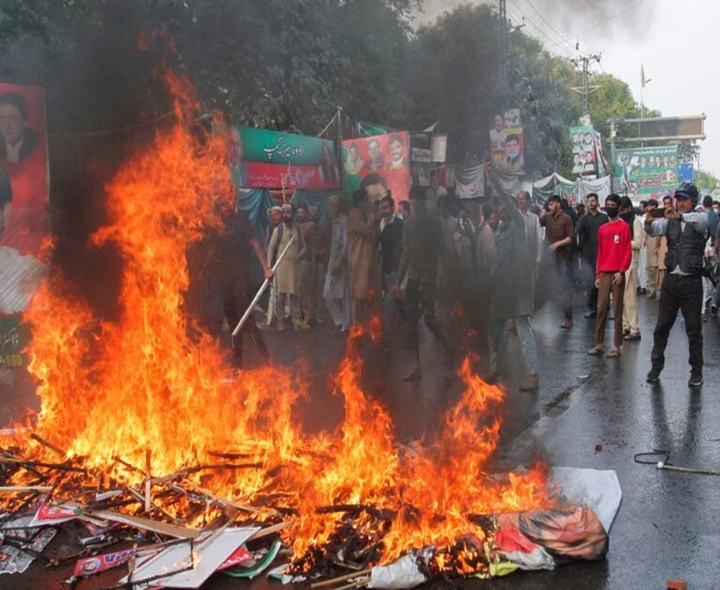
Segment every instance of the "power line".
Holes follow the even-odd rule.
[[[638,0],[638,1],[629,6],[621,11],[605,19],[588,28],[584,29],[579,32],[569,36],[564,41],[566,42],[574,37],[578,36],[593,30],[605,24],[610,21],[623,15],[636,7],[641,4],[645,2],[645,0]]]
[[[548,34],[529,17],[518,5],[514,0],[510,0],[511,2],[524,18],[550,42],[554,46],[561,50],[568,57],[574,57],[574,55],[568,50],[559,43],[551,38]]]
[[[557,34],[559,38],[565,41],[563,34],[559,33],[545,18],[537,9],[531,1],[532,0],[526,0],[527,2],[533,10],[540,18],[551,30]]]

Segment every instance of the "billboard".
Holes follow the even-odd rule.
[[[21,352],[27,342],[27,331],[21,326],[21,314],[27,307],[31,297],[48,271],[45,252],[43,248],[48,234],[48,165],[46,133],[45,97],[43,88],[0,83],[0,368],[16,368],[25,365],[25,359]]]
[[[343,162],[345,194],[351,194],[362,185],[381,186],[385,189],[390,190],[395,201],[408,199],[410,186],[410,149],[409,134],[405,132],[395,132],[386,134],[347,140],[343,141]],[[382,197],[380,189],[370,195],[374,200]],[[415,156],[422,159],[422,152],[415,151]]]
[[[498,113],[493,116],[489,133],[490,139],[490,155],[494,167],[497,171],[507,174],[520,175],[524,174],[524,145],[522,124],[519,109],[508,109],[502,114]]]
[[[613,163],[615,176],[620,182],[621,189],[635,195],[650,195],[658,193],[668,193],[675,189],[679,183],[678,154],[678,146],[663,146],[616,150]]]
[[[342,181],[338,165],[333,142],[324,139],[256,128],[231,126],[226,129],[227,157],[234,185],[239,188],[298,189],[340,189]]]
[[[598,174],[598,162],[596,144],[596,135],[592,125],[584,125],[569,128],[569,134],[572,145],[572,174],[578,176]]]

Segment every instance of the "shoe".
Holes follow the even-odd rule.
[[[660,376],[660,370],[653,368],[648,373],[646,377],[646,382],[649,383],[653,384],[659,382]]]
[[[573,322],[570,320],[565,320],[560,324],[560,328],[565,329],[571,329],[573,326]]]
[[[599,345],[597,345],[591,349],[587,352],[588,355],[593,356],[602,356],[604,353],[604,347]]]
[[[496,371],[490,371],[483,377],[483,381],[484,381],[488,384],[492,385],[497,383],[500,377],[498,372]]]
[[[621,350],[617,348],[613,347],[608,352],[605,356],[607,357],[605,358],[616,358],[621,356]]]
[[[597,312],[591,310],[584,314],[584,318],[589,319],[595,318],[597,316]]]
[[[692,388],[699,387],[703,384],[704,380],[701,372],[692,371],[690,378],[688,382],[688,386]]]
[[[629,333],[625,334],[624,339],[626,341],[636,341],[641,339],[641,335],[638,331],[638,333],[627,332]]]
[[[523,392],[536,391],[539,387],[539,378],[537,374],[530,374],[522,385],[520,385],[520,391]]]

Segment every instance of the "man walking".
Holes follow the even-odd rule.
[[[647,284],[647,291],[646,296],[651,299],[655,299],[659,291],[658,288],[658,238],[645,234]],[[649,199],[645,219],[654,215],[653,211],[657,210],[659,205],[656,199]]]
[[[540,225],[546,228],[545,240],[553,260],[546,267],[547,272],[556,275],[550,279],[555,281],[555,299],[563,308],[564,320],[559,326],[564,329],[569,329],[573,327],[573,319],[571,303],[571,287],[568,276],[571,259],[571,247],[575,238],[575,232],[572,220],[568,215],[562,212],[562,201],[560,195],[552,195],[547,202],[548,212],[541,212]]]
[[[341,210],[338,195],[332,195],[328,198],[327,207],[331,222],[331,230],[329,258],[323,293],[328,310],[337,329],[344,333],[348,330],[350,323],[350,296],[348,278],[348,264],[347,255],[348,249],[347,220]]]
[[[658,317],[654,333],[654,344],[651,356],[652,367],[647,376],[647,383],[657,383],[665,363],[665,350],[670,331],[675,323],[678,310],[683,313],[689,346],[689,362],[692,371],[688,384],[692,389],[703,384],[703,339],[701,319],[703,256],[707,232],[707,216],[705,212],[693,212],[698,200],[698,190],[693,183],[682,183],[675,193],[676,207],[666,207],[664,219],[646,218],[645,230],[649,235],[658,236],[664,235],[667,239],[666,276],[661,289]]]
[[[452,370],[453,359],[452,351],[447,337],[435,314],[436,275],[438,258],[444,245],[442,231],[438,218],[428,211],[426,205],[426,187],[412,186],[410,196],[413,210],[410,219],[405,221],[403,229],[403,252],[393,297],[399,296],[399,286],[407,276],[407,284],[405,293],[408,322],[408,340],[412,351],[413,359],[411,369],[402,379],[407,380],[416,380],[422,378],[419,350],[419,319],[424,318],[427,327],[441,343],[445,352],[445,370]]]
[[[613,346],[606,356],[612,358],[620,356],[623,339],[623,304],[625,289],[625,276],[631,264],[632,252],[630,227],[619,218],[620,197],[616,194],[611,194],[606,198],[605,211],[609,220],[599,228],[597,239],[597,253],[595,286],[598,290],[595,338],[595,346],[587,352],[592,356],[601,356],[604,352],[604,343],[607,315],[611,295],[613,302],[614,326],[614,337]]]
[[[527,378],[520,387],[520,391],[534,391],[539,387],[538,364],[535,339],[531,324],[533,308],[532,284],[532,273],[535,262],[533,254],[527,246],[525,221],[509,198],[502,196],[498,211],[500,222],[499,226],[493,237],[493,260],[490,274],[489,351],[490,374],[487,379],[492,382],[498,378],[498,355],[501,350],[506,333],[505,326],[507,320],[513,319],[518,336],[522,355],[529,373]]]
[[[644,235],[642,222],[635,216],[633,204],[629,197],[623,196],[620,202],[620,218],[627,223],[631,231],[632,255],[632,262],[628,273],[625,278],[625,289],[623,309],[623,327],[624,339],[628,341],[635,341],[641,338],[638,320],[637,303],[637,275],[638,263]]]
[[[376,279],[377,267],[376,253],[379,229],[379,220],[374,210],[371,211],[371,206],[368,194],[365,189],[358,189],[353,196],[353,208],[347,218],[349,274],[352,298],[352,323],[361,323],[368,320],[368,305],[374,294],[372,290],[380,285]]]
[[[587,195],[586,206],[586,212],[579,220],[577,227],[577,236],[582,258],[582,277],[588,293],[588,311],[584,318],[595,318],[597,314],[598,289],[595,285],[597,278],[596,268],[598,253],[598,232],[601,226],[608,222],[608,216],[599,211],[598,195],[594,192]]]
[[[387,297],[392,293],[397,282],[397,275],[402,255],[403,220],[395,212],[395,203],[391,195],[387,195],[380,200],[380,211],[381,215],[380,226],[380,249],[382,264],[383,289]],[[396,311],[399,319],[403,316],[403,310],[397,299]]]

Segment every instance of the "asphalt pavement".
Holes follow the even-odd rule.
[[[616,470],[623,492],[623,501],[610,534],[610,549],[605,561],[567,565],[550,572],[516,574],[487,582],[466,579],[457,586],[505,589],[664,589],[667,578],[685,579],[691,589],[719,588],[717,557],[720,552],[720,479],[716,476],[659,470],[655,464],[637,464],[635,454],[659,450],[669,453],[669,463],[679,466],[720,470],[720,322],[714,317],[704,323],[705,384],[699,390],[688,389],[687,342],[682,321],[678,321],[670,336],[665,370],[658,385],[645,384],[658,303],[640,296],[639,311],[642,340],[625,344],[620,359],[587,356],[587,351],[593,344],[594,320],[583,319],[583,300],[575,300],[575,326],[570,330],[559,329],[563,314],[548,304],[533,320],[540,359],[540,390],[523,394],[517,389],[525,375],[519,358],[516,334],[508,332],[507,348],[501,358],[507,401],[499,464],[517,465],[543,455],[551,465]],[[400,327],[388,312],[384,327],[385,337],[379,345],[363,345],[365,363],[364,388],[387,406],[395,421],[397,440],[403,442],[431,437],[439,415],[459,397],[460,383],[448,385],[441,374],[439,347],[427,330],[421,332],[424,377],[420,382],[405,383],[401,377],[411,357],[400,345]],[[343,355],[344,338],[325,323],[308,331],[262,332],[275,361],[294,366],[302,357],[313,385],[309,398],[303,402],[307,430],[330,428],[343,418],[342,402],[328,391],[327,378]],[[25,379],[5,376],[0,380],[1,418],[6,424],[19,417],[24,407],[38,407]],[[49,570],[34,566],[24,575],[0,576],[0,589],[62,588],[71,566]],[[211,590],[246,587],[251,584],[217,575],[204,587]],[[470,339],[479,356],[478,370],[485,370],[485,345]],[[279,587],[260,579],[252,584],[252,588]],[[83,582],[80,589],[101,587],[90,580]],[[255,352],[248,350],[248,362],[256,361]]]

